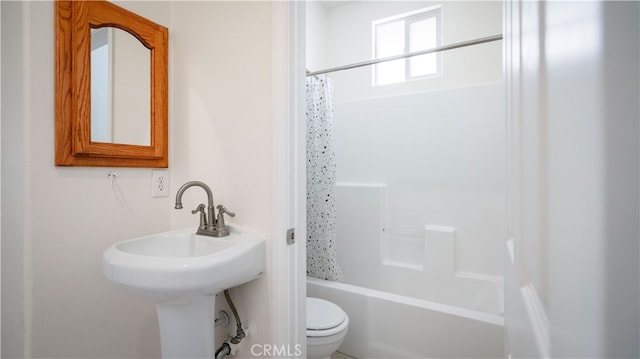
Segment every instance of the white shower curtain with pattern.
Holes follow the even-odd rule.
[[[307,275],[316,278],[337,281],[344,279],[342,273],[337,263],[336,238],[336,205],[335,196],[336,174],[336,162],[333,138],[332,118],[333,114],[332,99],[332,88],[329,78],[307,77],[306,88],[307,146],[307,240]]]

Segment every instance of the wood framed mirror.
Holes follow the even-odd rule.
[[[58,1],[55,6],[55,166],[142,167],[168,168],[168,29],[105,0],[77,1]],[[92,80],[101,76],[92,72],[92,31],[105,28],[122,30],[132,36],[148,51],[148,77],[146,71],[133,70],[133,75],[119,77],[142,77],[148,84],[149,91],[138,91],[122,96],[129,100],[128,108],[133,111],[108,111],[108,117],[113,116],[113,121],[109,120],[106,131],[114,132],[113,123],[119,123],[118,130],[122,135],[101,137],[94,134],[99,126],[91,119],[97,116],[95,111],[98,93],[92,94]],[[134,126],[142,133],[142,140],[128,140]],[[117,89],[109,88],[107,98],[115,98]],[[125,84],[118,87],[131,90],[137,87]],[[132,62],[126,58],[118,62],[126,64]],[[124,56],[128,56],[127,52],[118,50]],[[106,104],[110,110],[112,105]]]

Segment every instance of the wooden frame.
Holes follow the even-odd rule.
[[[168,29],[105,0],[91,1],[63,1],[57,0],[55,7],[55,166],[140,167],[168,168]],[[130,33],[142,42],[151,52],[151,98],[146,100],[151,102],[151,133],[149,146],[93,142],[91,140],[90,48],[91,28],[108,27],[120,28]]]

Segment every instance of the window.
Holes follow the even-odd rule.
[[[440,45],[441,7],[432,8],[423,9],[378,20],[372,22],[373,34],[373,52],[376,59],[429,49]],[[380,85],[391,84],[438,74],[440,70],[440,57],[438,53],[433,53],[385,62],[373,66],[373,85]]]

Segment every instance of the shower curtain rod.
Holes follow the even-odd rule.
[[[407,53],[373,60],[365,61],[347,65],[311,72],[307,70],[307,76],[314,76],[339,71],[362,67],[395,60],[405,58],[427,54],[439,52],[463,47],[501,40],[503,38],[502,34],[498,34],[473,40],[466,41],[424,50]]]

